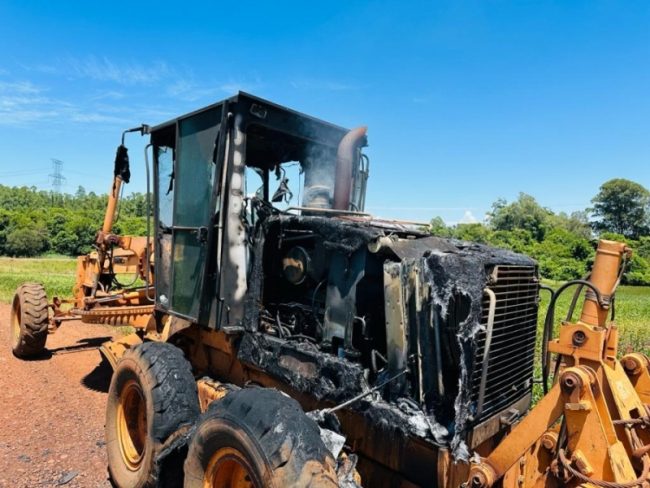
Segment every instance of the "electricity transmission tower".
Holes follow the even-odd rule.
[[[61,188],[64,183],[66,179],[62,174],[62,169],[63,161],[56,159],[52,159],[53,167],[52,173],[49,176],[51,180],[52,187],[53,193],[59,195],[61,192]]]

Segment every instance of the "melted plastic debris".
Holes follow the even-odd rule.
[[[330,400],[336,403],[342,402],[368,389],[361,366],[338,357],[315,350],[310,350],[303,343],[289,343],[275,339],[260,333],[243,335],[238,354],[239,359],[269,373],[285,382],[301,393],[307,393],[319,400]]]
[[[413,431],[418,433],[419,436],[423,438],[429,437],[429,433],[439,444],[446,444],[449,436],[448,430],[437,422],[436,423],[434,415],[426,415],[411,399],[400,398],[397,402],[398,407],[408,416],[408,421]]]
[[[328,450],[332,453],[334,459],[337,459],[344,445],[346,440],[345,436],[339,434],[331,430],[320,427],[320,436]]]
[[[268,218],[268,226],[278,221],[282,227],[290,228],[295,230],[301,228],[315,232],[324,239],[324,246],[329,249],[339,251],[346,255],[350,255],[363,246],[383,235],[383,231],[379,229],[367,226],[362,226],[358,223],[334,218],[314,216],[292,216],[283,215],[279,216]]]

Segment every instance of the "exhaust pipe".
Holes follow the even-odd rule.
[[[337,161],[335,173],[335,180],[333,209],[338,210],[348,210],[350,205],[350,200],[352,184],[353,165],[355,164],[358,149],[366,145],[366,137],[367,127],[363,126],[349,131],[343,138],[338,146],[337,155]]]

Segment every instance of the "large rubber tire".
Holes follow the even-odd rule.
[[[12,351],[17,357],[24,358],[37,356],[43,352],[48,334],[48,303],[46,293],[43,285],[35,283],[24,283],[18,287],[13,299],[10,322],[12,331]]]
[[[128,350],[119,362],[113,374],[108,394],[105,430],[109,472],[115,485],[120,488],[144,488],[158,486],[159,468],[156,464],[156,457],[166,439],[180,427],[193,422],[200,413],[196,383],[190,365],[179,348],[167,343],[147,342]],[[182,486],[182,462],[177,468],[165,466],[166,486]]]
[[[190,444],[185,464],[185,488],[232,488],[240,486],[254,488],[322,488],[338,487],[334,458],[321,440],[319,428],[315,422],[306,416],[297,402],[274,389],[252,387],[232,392],[221,400],[212,403],[198,425]]]

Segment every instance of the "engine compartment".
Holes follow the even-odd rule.
[[[295,215],[260,210],[252,244],[246,324],[252,324],[241,346],[238,358],[275,376],[319,400],[337,404],[389,380],[376,394],[351,407],[369,417],[390,418],[391,428],[397,428],[404,437],[414,437],[452,448],[457,458],[467,459],[478,441],[471,436],[477,426],[502,412],[498,404],[483,417],[477,402],[483,355],[485,351],[485,291],[499,266],[515,266],[532,270],[530,290],[537,290],[535,263],[526,257],[485,246],[436,238],[415,230],[376,224],[356,218]],[[532,382],[532,368],[518,384],[499,385],[518,394],[490,401],[501,401],[506,408],[523,399],[520,414],[527,408]],[[520,296],[522,306],[536,307],[536,299],[523,301],[520,288],[499,298],[504,305]],[[504,356],[494,346],[492,367],[499,370],[498,360]],[[488,374],[482,388],[492,387]],[[524,360],[532,363],[532,348]]]

